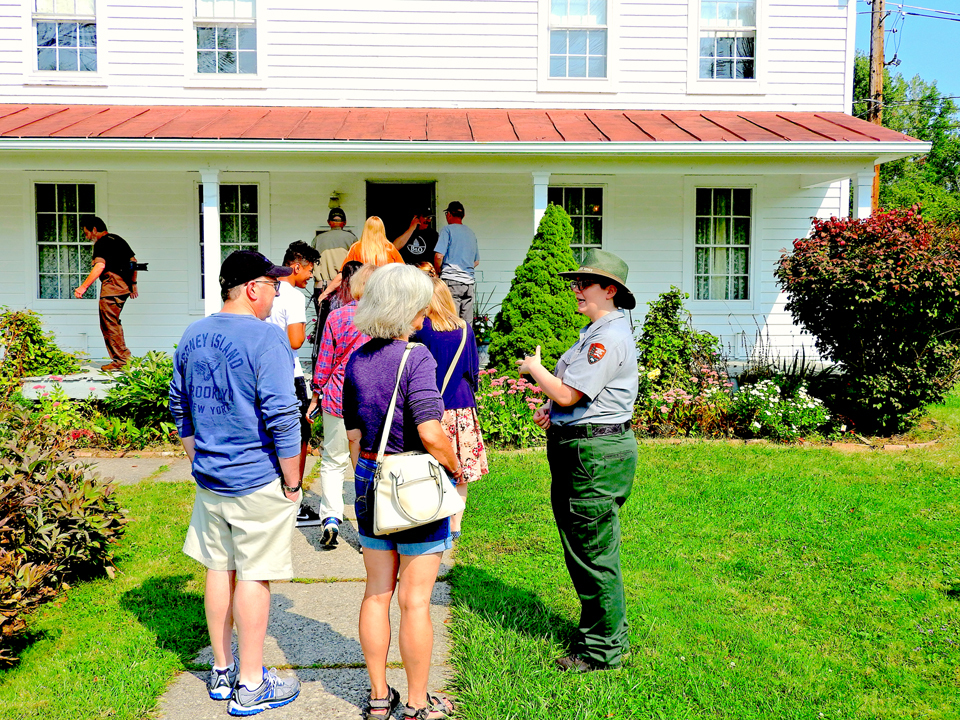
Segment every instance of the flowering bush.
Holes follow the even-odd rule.
[[[532,421],[533,411],[546,399],[539,387],[522,378],[517,379],[506,376],[493,377],[497,370],[490,369],[480,371],[480,381],[476,396],[479,421],[484,441],[488,446],[502,448],[510,447],[521,448],[544,445],[546,432]]]
[[[641,397],[636,405],[633,420],[636,430],[641,434],[667,436],[685,435],[722,436],[731,434],[726,414],[730,403],[729,389],[732,385],[725,372],[719,371],[707,364],[698,368],[698,372],[688,378],[688,387],[674,387],[661,391],[654,390],[648,385],[660,378],[660,368],[648,370],[641,365]],[[648,391],[643,392],[644,385]]]
[[[752,385],[744,385],[733,398],[730,405],[730,417],[741,435],[747,437],[768,437],[783,441],[793,441],[822,429],[831,417],[821,401],[807,394],[806,383],[799,384],[794,394],[790,394],[774,379],[767,379]]]

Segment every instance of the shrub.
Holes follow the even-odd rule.
[[[518,267],[510,288],[495,319],[489,350],[490,365],[505,373],[516,371],[516,360],[533,354],[537,345],[541,345],[541,356],[544,367],[552,369],[561,355],[576,341],[585,321],[578,313],[574,295],[569,290],[569,281],[559,276],[560,272],[575,270],[578,266],[570,249],[570,241],[573,231],[568,215],[557,205],[548,205],[523,263]]]
[[[67,461],[61,451],[61,442],[48,423],[35,421],[25,409],[9,411],[3,419],[3,442],[0,446],[0,608],[0,666],[15,662],[15,641],[26,629],[25,615],[50,598],[67,583],[92,577],[105,571],[112,574],[113,549],[123,531],[127,519],[113,498],[114,486],[103,482],[88,472],[87,468]]]
[[[690,297],[672,285],[670,290],[649,303],[641,334],[637,341],[638,359],[641,366],[641,396],[648,396],[653,392],[665,392],[672,389],[695,391],[702,383],[704,369],[715,373],[722,371],[723,365],[720,353],[720,340],[709,333],[697,330],[693,327],[690,315],[683,306],[683,301]]]
[[[143,358],[134,357],[125,365],[117,376],[115,383],[108,393],[104,403],[108,413],[125,419],[130,419],[139,427],[159,428],[161,422],[169,422],[170,416],[168,408],[169,388],[173,373],[173,358],[166,353],[155,351],[151,351]]]
[[[0,317],[0,342],[3,346],[3,358],[0,364],[0,399],[6,401],[12,392],[18,389],[23,377],[45,374],[55,374],[64,375],[80,371],[79,355],[65,352],[56,345],[53,333],[44,332],[38,313],[28,310],[14,311],[4,307]]]
[[[790,294],[786,307],[798,324],[815,337],[817,349],[823,357],[839,364],[839,376],[830,394],[831,409],[852,419],[861,432],[898,432],[908,428],[925,405],[941,400],[960,375],[960,345],[956,334],[960,324],[960,252],[955,231],[948,232],[922,219],[915,210],[882,212],[868,219],[814,219],[811,237],[794,241],[794,253],[781,256],[776,272],[780,286]]]
[[[755,384],[744,385],[731,401],[729,415],[740,437],[767,437],[782,441],[793,441],[822,430],[830,418],[826,408],[820,400],[809,395],[805,383],[801,383],[791,392],[778,377],[761,381]]]
[[[489,447],[508,448],[525,448],[545,444],[545,431],[532,421],[533,410],[546,399],[539,388],[523,379],[516,379],[505,376],[495,377],[496,369],[481,370],[480,382],[476,395],[478,416],[483,440]]]

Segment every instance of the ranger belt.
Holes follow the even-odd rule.
[[[631,429],[631,421],[624,421],[626,422],[615,424],[592,424],[570,425],[563,426],[559,425],[552,425],[547,431],[550,436],[559,439],[580,439],[600,436],[621,434]]]

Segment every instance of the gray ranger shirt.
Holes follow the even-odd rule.
[[[554,374],[570,387],[583,393],[583,397],[571,407],[561,407],[555,402],[551,403],[550,423],[558,425],[613,424],[631,420],[638,390],[638,369],[636,348],[631,326],[621,311],[615,310],[583,328],[578,341],[559,359]]]

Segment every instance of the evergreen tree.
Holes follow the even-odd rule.
[[[567,213],[558,206],[551,204],[547,208],[523,263],[517,268],[515,277],[496,317],[489,352],[491,365],[502,372],[515,372],[517,359],[533,354],[537,345],[541,345],[541,356],[544,367],[552,369],[558,359],[576,340],[580,330],[587,322],[577,311],[576,299],[569,289],[569,280],[560,277],[558,273],[577,269],[578,265],[570,248],[573,228]]]

